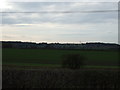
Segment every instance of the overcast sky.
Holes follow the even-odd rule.
[[[91,42],[101,42],[118,43],[118,12],[114,10],[118,10],[118,3],[116,2],[112,3],[114,2],[108,3],[110,2],[102,3],[98,2],[90,3],[81,3],[75,2],[77,3],[69,2],[41,2],[24,2],[20,3],[8,3],[5,9],[4,7],[1,14],[2,16],[2,40],[13,41],[30,41],[41,42],[45,42],[52,43],[50,42],[70,43]]]

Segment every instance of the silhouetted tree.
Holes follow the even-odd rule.
[[[83,60],[86,58],[84,56],[77,54],[66,54],[68,55],[63,55],[62,66],[64,68],[77,69],[78,69],[83,66]]]

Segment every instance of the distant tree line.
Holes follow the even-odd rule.
[[[83,44],[84,43],[80,44],[72,44],[68,43],[64,44],[58,43],[48,43],[50,44],[46,43],[39,43],[25,42],[12,42],[8,41],[10,42],[4,41],[2,41],[2,48],[34,48],[49,49],[80,49],[87,50],[85,49],[90,50],[120,50],[120,45],[118,44],[104,43],[85,43]]]

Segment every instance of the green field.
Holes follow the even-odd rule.
[[[3,65],[8,64],[20,65],[24,65],[39,66],[39,65],[44,66],[60,66],[61,64],[62,59],[62,55],[69,54],[80,54],[84,56],[85,56],[86,60],[84,62],[85,65],[89,67],[90,66],[99,66],[97,67],[102,66],[102,67],[107,66],[116,66],[114,67],[118,66],[119,56],[119,55],[118,51],[98,51],[82,50],[60,50],[44,49],[11,49],[5,48],[3,49],[2,50],[2,59],[3,57],[2,61]]]

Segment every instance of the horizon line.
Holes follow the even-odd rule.
[[[49,44],[53,43],[66,44],[80,44],[93,43],[99,43],[112,44],[116,44],[120,45],[119,43],[111,42],[107,42],[97,41],[93,41],[81,42],[83,41],[77,42],[51,42],[43,41],[39,42],[33,41],[27,41],[15,40],[17,41],[13,40],[14,41],[10,40],[11,41],[7,40],[0,40],[0,42],[5,42],[3,41],[8,42],[23,42],[34,43],[38,44],[36,43],[45,43]]]

